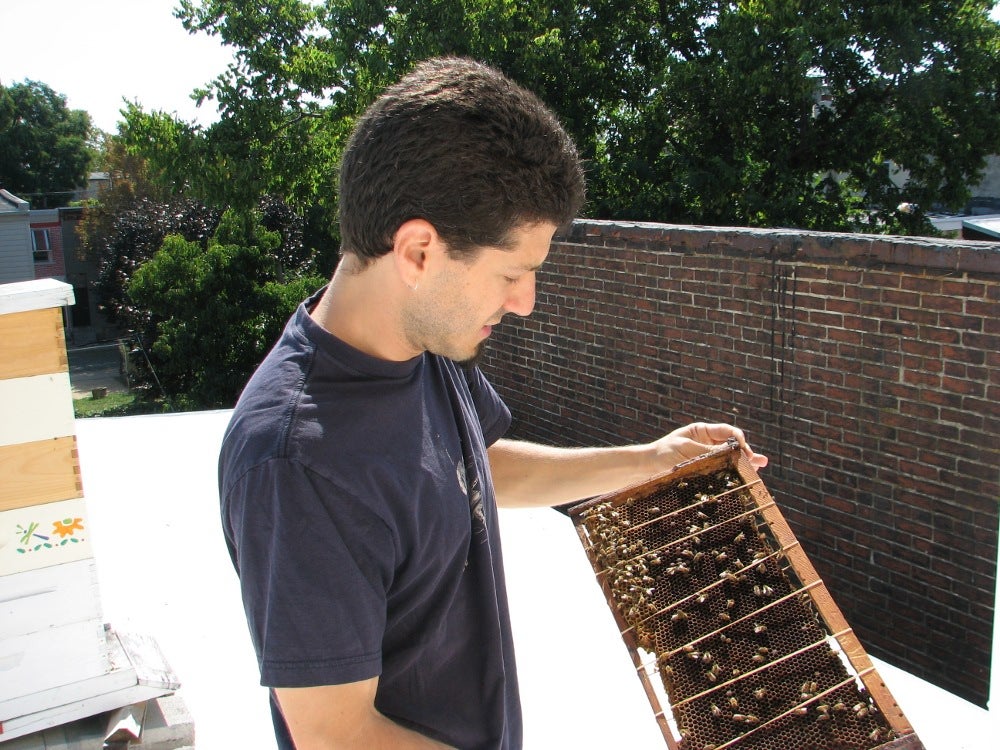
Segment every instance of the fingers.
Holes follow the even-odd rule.
[[[748,442],[743,431],[736,426],[724,423],[696,423],[691,425],[692,434],[697,435],[700,431],[710,444],[706,450],[723,443],[732,438],[736,439],[741,450],[751,465],[755,468],[762,468],[766,466],[769,458],[753,451]],[[694,439],[698,442],[703,442],[699,439]]]

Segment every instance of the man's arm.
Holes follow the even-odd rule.
[[[695,423],[676,430],[649,444],[604,448],[559,448],[512,440],[498,440],[488,451],[498,505],[505,507],[530,507],[559,505],[606,493],[646,479],[671,468],[681,462],[698,456],[724,443],[730,438],[735,438],[753,466],[760,469],[767,464],[767,458],[750,450],[742,431],[728,424]]]
[[[346,684],[299,688],[275,688],[275,694],[297,750],[423,750],[446,749],[445,745],[398,725],[375,710],[374,703],[378,682],[377,678]]]

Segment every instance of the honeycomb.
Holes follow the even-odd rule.
[[[788,750],[792,748],[855,750],[898,746],[898,739],[907,738],[906,747],[922,747],[849,628],[756,473],[732,444],[647,482],[575,507],[569,510],[670,747],[679,750]],[[664,694],[672,714],[669,719],[661,709],[659,696]]]

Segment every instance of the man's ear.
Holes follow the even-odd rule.
[[[398,228],[394,237],[393,254],[398,274],[402,281],[412,289],[416,289],[432,264],[436,255],[440,251],[441,241],[436,230],[430,222],[419,218],[406,221]]]

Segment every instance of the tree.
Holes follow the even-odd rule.
[[[590,213],[598,217],[826,229],[901,229],[900,202],[956,207],[966,200],[966,185],[980,175],[985,156],[1000,151],[1000,30],[989,18],[990,0],[930,0],[919,5],[898,0],[740,0],[605,0],[587,3],[552,0],[524,5],[508,0],[404,0],[379,6],[348,0],[270,0],[252,5],[229,0],[183,0],[177,12],[188,31],[213,34],[235,49],[236,63],[198,93],[218,100],[223,119],[205,133],[214,152],[224,156],[232,176],[241,169],[247,184],[288,196],[295,206],[322,202],[328,219],[336,208],[331,173],[351,123],[378,91],[427,55],[466,54],[492,64],[535,91],[558,112],[574,136],[589,167]],[[894,170],[910,176],[904,191],[891,180]]]
[[[92,127],[89,115],[84,111],[67,109],[66,98],[40,82],[28,80],[5,89],[0,86],[0,186],[28,200],[38,209],[67,206],[75,189],[85,186],[94,153],[90,143]]]
[[[272,201],[263,212],[250,216],[227,212],[207,245],[168,234],[159,250],[138,268],[127,285],[128,294],[136,308],[146,311],[148,319],[144,337],[158,381],[168,396],[183,408],[231,407],[249,376],[277,338],[286,321],[299,302],[322,285],[326,277],[295,271],[283,265],[289,254],[282,252],[283,232],[266,230],[259,220],[269,216],[274,221],[275,205]]]

